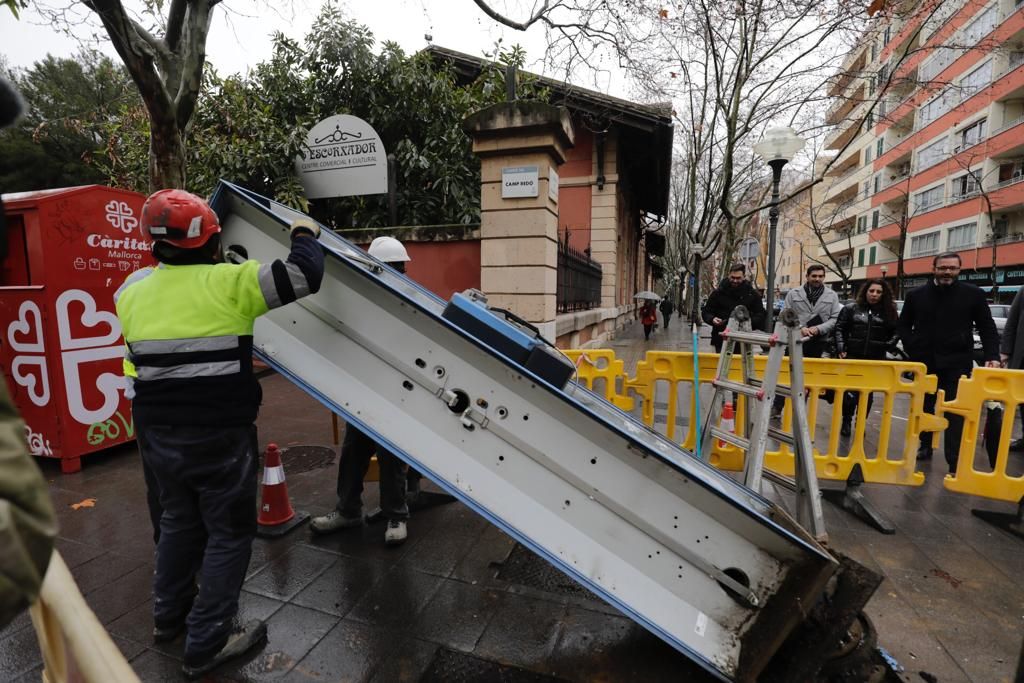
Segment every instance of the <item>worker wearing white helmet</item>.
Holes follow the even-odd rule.
[[[361,527],[365,522],[361,498],[364,480],[372,454],[377,453],[379,472],[380,506],[382,514],[386,519],[385,544],[398,545],[407,539],[407,522],[409,515],[406,493],[407,466],[402,460],[376,443],[367,435],[353,425],[347,424],[339,460],[336,509],[325,515],[313,518],[310,525],[313,533],[324,534],[350,528]],[[383,236],[374,239],[368,249],[370,255],[402,273],[406,271],[405,264],[411,260],[403,244],[393,237]],[[414,485],[418,491],[418,477]]]

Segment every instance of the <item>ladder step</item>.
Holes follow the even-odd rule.
[[[792,397],[791,387],[788,385],[780,384],[776,384],[775,393],[777,396]],[[763,381],[759,379],[750,379],[750,385],[756,387],[763,387]]]
[[[792,434],[785,432],[773,427],[769,426],[767,432],[768,437],[791,446],[795,446],[795,440]]]
[[[755,398],[759,400],[763,400],[764,392],[762,388],[741,383],[725,379],[716,379],[712,380],[712,385],[717,388],[729,390],[735,393]]]
[[[729,443],[745,451],[749,449],[750,444],[749,440],[731,432],[723,430],[717,427],[712,427],[710,431],[713,437]]]
[[[781,341],[776,333],[770,333],[734,330],[725,329],[721,334],[723,338],[741,343],[774,346]]]
[[[778,484],[791,491],[797,491],[797,485],[795,479],[789,477],[764,468],[763,473],[764,478],[777,484]]]

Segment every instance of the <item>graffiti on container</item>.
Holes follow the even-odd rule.
[[[118,410],[111,419],[91,424],[87,432],[87,442],[91,445],[99,445],[109,441],[117,440],[123,437],[129,439],[134,438],[134,425],[133,420],[127,419]]]
[[[53,453],[50,445],[50,441],[44,437],[41,433],[34,432],[30,426],[25,424],[26,439],[31,455],[40,456],[52,457]]]

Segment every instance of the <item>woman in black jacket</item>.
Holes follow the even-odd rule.
[[[898,315],[890,288],[883,280],[875,279],[862,285],[854,302],[845,306],[839,314],[835,329],[836,349],[840,359],[886,360],[886,349],[896,346],[897,338],[896,327]],[[859,391],[846,391],[843,399],[841,435],[850,436],[853,416],[859,400]],[[871,410],[872,398],[870,392],[867,401],[867,411]]]

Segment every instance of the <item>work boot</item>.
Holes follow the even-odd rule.
[[[405,521],[397,520],[389,520],[385,534],[385,544],[391,546],[396,546],[404,543],[407,537],[407,526]]]
[[[852,432],[852,417],[845,416],[842,418],[841,431],[840,429],[841,436],[845,437],[849,437]]]
[[[315,517],[311,520],[310,525],[311,530],[317,534],[326,534],[335,532],[344,529],[359,527],[364,524],[364,519],[362,515],[354,517],[350,517],[337,510],[333,510],[325,515]]]
[[[186,658],[182,668],[183,675],[190,680],[195,680],[224,663],[243,654],[266,639],[267,635],[266,623],[259,620],[253,620],[248,622],[240,629],[233,631],[229,636],[227,641],[221,650],[205,661],[191,662]]]
[[[933,456],[933,450],[931,445],[923,443],[919,447],[916,457],[917,461],[930,461]]]
[[[178,622],[166,625],[155,625],[152,634],[152,639],[154,644],[166,643],[174,640],[185,630],[185,619]]]

